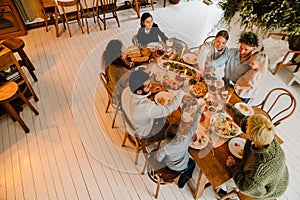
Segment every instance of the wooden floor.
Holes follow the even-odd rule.
[[[102,53],[110,39],[121,39],[125,46],[131,45],[131,36],[136,33],[140,23],[133,10],[118,11],[121,27],[119,28],[114,20],[108,20],[108,31],[99,31],[99,26],[89,19],[90,33],[81,34],[76,23],[71,23],[72,38],[65,32],[60,32],[60,38],[55,38],[55,30],[53,25],[47,34],[44,28],[31,30],[22,39],[26,42],[25,50],[35,67],[39,81],[35,82],[28,76],[40,100],[32,103],[40,112],[40,116],[35,116],[27,106],[22,113],[22,117],[32,131],[26,135],[19,125],[7,117],[0,120],[0,199],[26,199],[30,200],[37,199],[127,199],[154,199],[155,185],[147,176],[140,174],[143,163],[142,155],[137,166],[133,164],[134,155],[132,146],[129,142],[126,149],[120,147],[123,134],[122,129],[110,129],[112,108],[109,113],[104,113],[105,106],[107,101],[106,93],[99,81],[99,73],[104,69],[100,62]],[[143,8],[142,12],[148,11],[153,14],[154,20],[169,37],[175,36],[185,40],[191,46],[197,46],[208,34],[215,34],[220,27],[218,23],[222,12],[213,5],[208,6],[197,0],[188,2],[184,1],[178,5],[168,5],[165,9],[159,4],[155,4],[155,12],[148,8]],[[276,128],[277,133],[284,141],[283,147],[286,153],[288,167],[290,174],[290,182],[287,192],[280,199],[286,199],[293,200],[300,199],[300,175],[299,171],[300,159],[300,151],[298,147],[300,139],[299,130],[300,113],[298,107],[294,115]],[[265,95],[267,91],[274,87],[282,87],[287,88],[293,92],[297,100],[300,100],[300,85],[294,84],[289,87],[286,85],[291,78],[291,72],[287,69],[282,69],[276,77],[268,73],[255,102],[259,102]],[[189,186],[180,190],[174,183],[161,187],[159,199],[193,199]],[[229,46],[234,48],[237,44],[237,36],[240,32],[239,28],[233,26],[230,30],[230,37]],[[208,188],[200,199],[206,200],[215,199],[212,189]]]

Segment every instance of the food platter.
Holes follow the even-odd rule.
[[[183,60],[187,63],[193,65],[197,63],[197,59],[198,60],[196,55],[192,53],[187,53],[183,55]]]
[[[204,81],[198,81],[200,82],[196,82],[192,87],[192,90],[190,91],[191,95],[197,98],[201,98],[205,96],[207,94],[208,90],[207,86]]]
[[[199,73],[198,70],[197,70],[190,66],[186,64],[184,64],[180,62],[168,60],[163,60],[163,64],[159,66],[166,70],[167,68],[168,72],[175,74],[173,75],[182,75],[188,77],[195,77],[196,74]]]
[[[173,94],[165,91],[162,91],[156,94],[154,99],[157,104],[165,106],[168,105],[174,96]]]
[[[229,142],[228,144],[229,150],[234,156],[240,159],[242,159],[244,151],[244,148],[246,141],[245,139],[238,137],[234,138],[232,138]]]
[[[129,62],[133,62],[137,64],[139,64],[144,63],[149,61],[151,54],[151,50],[148,48],[140,48],[133,46],[131,46],[126,49],[127,59]]]
[[[240,127],[236,124],[233,121],[229,115],[225,113],[217,113],[213,115],[211,122],[211,129],[219,136],[225,138],[231,138],[235,137],[241,133]]]
[[[200,132],[202,131],[197,130],[196,135],[197,136],[193,138],[189,146],[194,149],[198,149],[199,150],[205,148],[208,144],[208,136],[207,134]]]
[[[254,114],[254,111],[252,107],[242,102],[239,102],[235,104],[235,107],[239,109],[241,113],[247,116],[250,116]]]

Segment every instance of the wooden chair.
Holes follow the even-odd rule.
[[[269,66],[273,72],[273,75],[277,74],[279,70],[283,67],[286,67],[296,65],[294,72],[298,71],[300,67],[300,62],[295,61],[293,58],[300,56],[300,50],[290,50],[288,46],[289,46],[288,41],[287,41],[289,36],[287,34],[281,33],[269,33],[266,39],[262,41],[263,45],[262,49],[260,50],[264,50],[268,53],[269,57],[269,62],[270,66]],[[280,40],[277,39],[280,38]]]
[[[104,24],[104,30],[106,30],[106,19],[110,19],[115,18],[117,22],[118,26],[119,27],[120,27],[119,18],[118,20],[117,12],[117,8],[116,4],[117,0],[102,0],[97,0],[96,11],[97,21],[100,19]],[[101,19],[99,15],[99,9],[103,15],[103,20]],[[108,13],[112,13],[112,16],[110,17],[106,17],[107,12]],[[100,7],[99,5],[99,1],[100,1]]]
[[[174,182],[180,175],[182,173],[174,171],[165,166],[164,162],[159,162],[152,156],[154,155],[149,155],[151,156],[147,159],[147,163],[146,164],[148,169],[147,173],[150,179],[156,183],[157,183],[156,190],[154,197],[157,198],[158,198],[159,193],[160,189],[160,186],[165,184]]]
[[[12,105],[11,102],[12,101],[17,98],[21,98],[24,102],[27,106],[28,105],[31,110],[37,115],[39,114],[38,112],[26,98],[23,93],[19,90],[19,88],[18,84],[12,81],[8,81],[6,82],[0,86],[0,105],[4,106],[8,113],[10,115],[14,122],[17,121],[18,121],[20,125],[21,125],[25,132],[25,133],[29,133],[31,131],[30,130],[22,119],[19,115],[18,113]],[[25,88],[24,92],[24,94],[26,90]]]
[[[87,28],[87,33],[89,33],[89,29],[88,24],[86,13],[84,11],[81,3],[80,0],[71,0],[67,1],[63,0],[57,0],[57,3],[61,8],[63,12],[63,15],[62,20],[65,28],[65,22],[66,22],[68,29],[68,30],[70,37],[72,36],[70,30],[68,17],[72,17],[71,16],[68,12],[67,14],[65,8],[69,7],[73,7],[76,6],[76,11],[75,13],[78,24],[83,34],[84,32],[83,27],[82,27],[84,24],[82,18],[82,25],[80,19],[82,14],[84,16]],[[71,11],[70,13],[72,14]]]
[[[102,72],[101,71],[100,76],[101,81],[105,88],[107,92],[108,98],[107,107],[106,105],[105,113],[107,113],[110,105],[112,105],[116,110],[114,115],[112,124],[112,128],[115,128],[115,123],[118,112],[122,111],[121,110],[121,108],[119,104],[119,100],[115,105],[112,104],[113,100],[113,92],[108,86],[108,81],[106,75]]]
[[[268,92],[268,93],[264,100],[258,105],[256,106],[262,109],[268,113],[274,125],[275,126],[279,125],[281,122],[291,116],[294,112],[296,108],[296,100],[292,93],[286,89],[282,88],[275,88]]]
[[[58,10],[57,5],[54,0],[52,1],[54,2],[45,2],[42,0],[40,0],[40,1],[42,8],[42,12],[44,16],[44,20],[46,31],[47,33],[48,31],[48,18],[53,19],[53,15],[54,15],[55,25],[56,33],[56,37],[59,37],[58,30],[58,17],[59,13]]]
[[[20,66],[25,66],[28,70],[30,74],[36,83],[38,80],[34,72],[35,68],[28,57],[24,50],[25,44],[23,40],[19,38],[11,38],[9,39],[4,40],[2,44],[9,48],[13,53],[18,53],[21,59],[18,62]]]

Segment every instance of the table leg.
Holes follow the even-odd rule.
[[[194,194],[194,199],[198,199],[201,195],[202,197],[203,191],[204,191],[207,180],[206,176],[200,171],[198,177],[198,179]]]

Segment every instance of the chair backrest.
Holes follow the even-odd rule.
[[[116,9],[117,8],[116,4],[117,0],[99,0],[100,2],[101,7],[100,8],[103,12],[103,10],[107,10]]]
[[[256,107],[259,107],[268,113],[274,125],[275,126],[279,125],[281,122],[291,116],[294,112],[296,108],[296,100],[294,96],[293,96],[291,92],[283,88],[275,88],[268,92],[268,93],[264,100]]]
[[[204,43],[211,41],[215,39],[215,36],[209,36],[205,38],[203,42]]]
[[[211,41],[215,39],[215,36],[209,36],[205,38],[202,44],[198,45],[200,46],[190,48],[189,51],[194,52],[197,54],[199,53],[199,51],[203,45],[205,43],[209,41]]]
[[[110,99],[112,99],[112,90],[109,88],[108,83],[107,76],[102,72],[101,71],[100,76],[101,81],[105,88],[107,92]]]
[[[140,45],[137,38],[137,34],[135,34],[132,38],[132,44],[135,46],[140,46]]]

